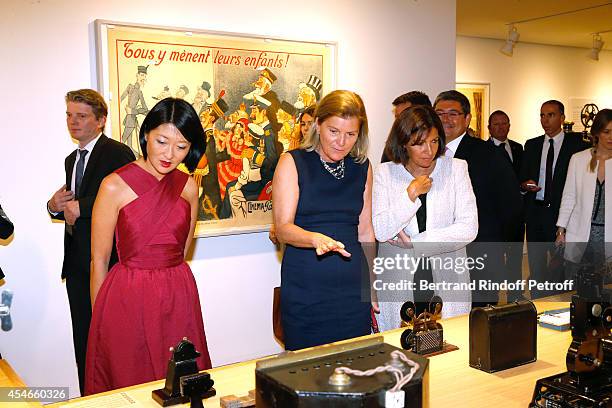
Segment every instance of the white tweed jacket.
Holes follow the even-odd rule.
[[[421,205],[420,199],[411,202],[406,191],[407,187],[414,178],[401,164],[385,163],[379,165],[375,173],[373,187],[373,223],[376,239],[383,243],[396,237],[401,229],[411,238],[414,249],[402,249],[386,244],[380,244],[378,256],[394,256],[399,251],[407,251],[409,256],[436,258],[443,258],[445,262],[431,263],[434,282],[447,282],[470,283],[469,272],[462,268],[449,268],[449,265],[465,264],[466,254],[465,246],[476,238],[478,227],[478,219],[476,202],[468,172],[467,163],[459,159],[441,157],[436,160],[436,165],[431,175],[433,185],[427,195],[426,210],[426,229],[419,234],[416,214]],[[467,291],[459,292],[452,290],[435,290],[436,294],[444,300],[443,315],[447,317],[469,312],[471,305],[471,294]],[[378,322],[385,329],[399,327],[399,312],[395,316],[391,316],[390,327],[385,327],[385,322]],[[382,309],[388,308],[384,301],[390,297],[379,295]],[[410,280],[414,271],[405,273],[405,278]],[[410,299],[396,299],[396,301],[403,302]],[[399,309],[396,304],[392,309]]]
[[[594,172],[588,171],[591,158],[591,148],[574,154],[570,161],[560,207],[557,225],[566,229],[566,242],[564,258],[575,263],[580,263],[589,239],[591,224],[591,218],[593,210],[597,176],[599,162]],[[606,180],[604,185],[605,205],[605,217],[604,230],[606,259],[612,258],[612,246],[607,243],[612,242],[612,189],[609,185],[612,181]],[[605,160],[605,173],[608,178],[612,172],[612,160]]]

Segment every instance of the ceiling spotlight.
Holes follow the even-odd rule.
[[[513,54],[514,43],[507,41],[505,45],[500,48],[500,52],[505,55],[510,57],[514,55]]]
[[[500,48],[500,52],[508,56],[513,56],[513,49],[519,39],[520,35],[514,25],[509,26],[508,36],[505,45]]]
[[[593,46],[588,55],[589,58],[594,60],[597,61],[599,60],[599,54],[601,50],[603,47],[604,43],[599,34],[600,33],[595,33],[597,34],[593,34]]]

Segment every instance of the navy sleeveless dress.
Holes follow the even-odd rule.
[[[345,177],[337,180],[323,166],[316,151],[293,150],[288,152],[293,158],[298,172],[299,198],[294,223],[308,231],[321,233],[343,243],[352,256],[348,259],[334,251],[318,257],[314,248],[297,248],[290,245],[286,246],[281,269],[281,315],[287,350],[295,350],[369,334],[371,330],[371,319],[367,263],[358,236],[359,216],[363,207],[363,198],[369,163],[358,164],[350,157],[345,158]]]

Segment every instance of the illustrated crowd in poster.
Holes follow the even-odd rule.
[[[280,154],[298,145],[301,136],[296,123],[301,113],[320,99],[323,89],[324,66],[322,54],[297,52],[293,49],[259,50],[241,40],[229,47],[217,47],[212,39],[205,44],[184,44],[165,38],[150,42],[149,38],[136,40],[131,32],[114,32],[109,41],[115,48],[116,64],[111,73],[118,98],[111,103],[114,116],[113,135],[131,148],[137,156],[141,154],[138,138],[140,124],[151,107],[160,100],[169,97],[181,98],[189,102],[198,114],[205,132],[206,150],[193,175],[199,187],[198,227],[220,231],[224,228],[257,226],[271,224],[272,196],[272,179]]]

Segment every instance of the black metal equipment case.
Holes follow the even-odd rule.
[[[405,393],[403,406],[407,408],[428,407],[428,359],[385,343],[380,335],[372,339],[336,345],[321,346],[308,351],[293,353],[258,362],[256,369],[256,408],[377,408],[385,406],[385,392],[395,385],[395,378],[390,374],[385,372],[367,377],[350,376],[351,383],[343,386],[331,385],[329,380],[335,369],[342,366],[357,370],[365,371],[389,363],[391,351],[398,350],[420,366],[410,382],[401,388]]]

